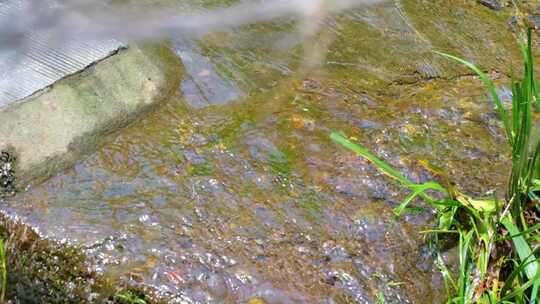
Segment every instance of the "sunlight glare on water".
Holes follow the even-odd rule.
[[[381,0],[292,0],[258,1],[243,1],[229,6],[210,9],[201,9],[200,5],[183,2],[178,5],[165,8],[156,7],[150,10],[146,7],[137,10],[137,4],[118,5],[103,1],[98,2],[86,0],[69,1],[63,0],[55,2],[35,0],[22,2],[23,9],[12,15],[2,19],[0,30],[0,49],[11,49],[24,46],[26,42],[25,34],[32,30],[49,37],[51,42],[61,44],[70,39],[85,37],[89,39],[152,40],[174,37],[180,34],[202,34],[221,29],[240,26],[280,18],[290,18],[303,19],[306,23],[328,13],[381,2]]]

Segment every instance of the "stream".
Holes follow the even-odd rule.
[[[329,140],[332,131],[341,131],[365,145],[417,183],[436,178],[422,163],[427,161],[443,168],[465,192],[478,196],[503,192],[510,162],[497,116],[479,81],[462,68],[434,54],[433,49],[458,54],[483,66],[499,84],[508,80],[503,71],[520,56],[508,24],[512,10],[494,11],[473,1],[395,0],[339,11],[329,11],[313,22],[287,16],[203,33],[173,35],[166,43],[181,60],[186,74],[173,97],[127,127],[107,136],[104,144],[70,168],[41,183],[33,184],[6,203],[3,209],[18,216],[46,237],[78,245],[89,259],[92,271],[116,283],[152,290],[158,299],[170,303],[439,303],[445,298],[444,286],[421,231],[433,226],[434,211],[417,201],[414,210],[399,218],[392,211],[408,193],[365,161]],[[203,12],[235,1],[215,0],[189,3]],[[176,1],[145,1],[137,5],[170,5]]]

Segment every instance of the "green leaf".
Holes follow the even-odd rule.
[[[502,120],[508,140],[512,143],[513,137],[511,129],[509,116],[507,111],[502,102],[497,92],[494,84],[490,78],[474,64],[458,57],[445,53],[437,51],[434,52],[442,56],[450,59],[466,66],[477,74],[491,95],[494,102],[500,118]]]
[[[394,213],[399,217],[407,207],[415,198],[419,196],[423,193],[429,190],[433,190],[442,192],[446,191],[441,185],[435,182],[429,182],[421,184],[415,184],[408,187],[414,191],[407,196],[403,202],[396,208],[394,209]]]
[[[525,272],[528,278],[531,279],[535,278],[538,272],[538,263],[529,245],[525,239],[523,235],[521,235],[519,229],[515,226],[513,222],[509,217],[505,217],[501,222],[504,226],[509,232],[512,237],[512,241],[520,259],[524,263],[528,263],[527,267],[525,268]]]
[[[388,164],[373,154],[370,150],[359,144],[353,143],[343,135],[335,132],[332,132],[330,136],[331,139],[345,147],[370,161],[382,172],[388,176],[398,181],[406,187],[410,187],[414,185],[414,183],[404,176],[397,170],[392,167]]]
[[[371,162],[383,173],[413,191],[413,194],[409,196],[406,200],[411,201],[417,196],[421,197],[431,204],[435,205],[436,200],[424,193],[429,187],[432,190],[440,191],[446,195],[448,194],[447,190],[438,183],[434,183],[416,184],[403,175],[397,170],[379,158],[368,149],[361,145],[352,142],[343,135],[339,133],[333,132],[330,136],[331,139],[348,149]],[[404,207],[409,203],[407,202]]]
[[[457,193],[456,200],[463,204],[466,207],[472,208],[478,211],[483,212],[492,213],[496,211],[497,209],[497,200],[493,199],[475,199],[461,193]]]

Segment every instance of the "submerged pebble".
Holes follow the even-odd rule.
[[[478,3],[487,7],[493,10],[495,10],[497,11],[502,9],[502,6],[499,0],[477,0]]]

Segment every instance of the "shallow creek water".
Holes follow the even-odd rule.
[[[506,28],[506,13],[495,13],[468,1],[456,1],[451,10],[447,1],[390,1],[370,8],[327,17],[322,24],[322,32],[307,42],[301,40],[294,21],[285,20],[211,33],[201,38],[179,37],[170,45],[182,60],[187,74],[176,95],[151,113],[107,139],[107,143],[74,166],[7,202],[10,209],[51,239],[67,239],[85,249],[96,270],[118,282],[152,287],[160,297],[182,303],[244,303],[259,297],[268,303],[375,303],[382,293],[387,303],[437,303],[444,295],[441,283],[419,231],[430,226],[433,214],[428,208],[396,219],[391,211],[406,194],[366,162],[328,140],[330,131],[342,131],[369,147],[416,182],[434,178],[418,161],[426,160],[446,169],[454,181],[470,194],[501,193],[507,172],[508,159],[496,116],[478,81],[429,52],[437,48],[461,53],[495,71],[513,59],[512,40],[499,37],[497,28]],[[306,60],[306,51],[319,45],[323,55],[313,62]]]

